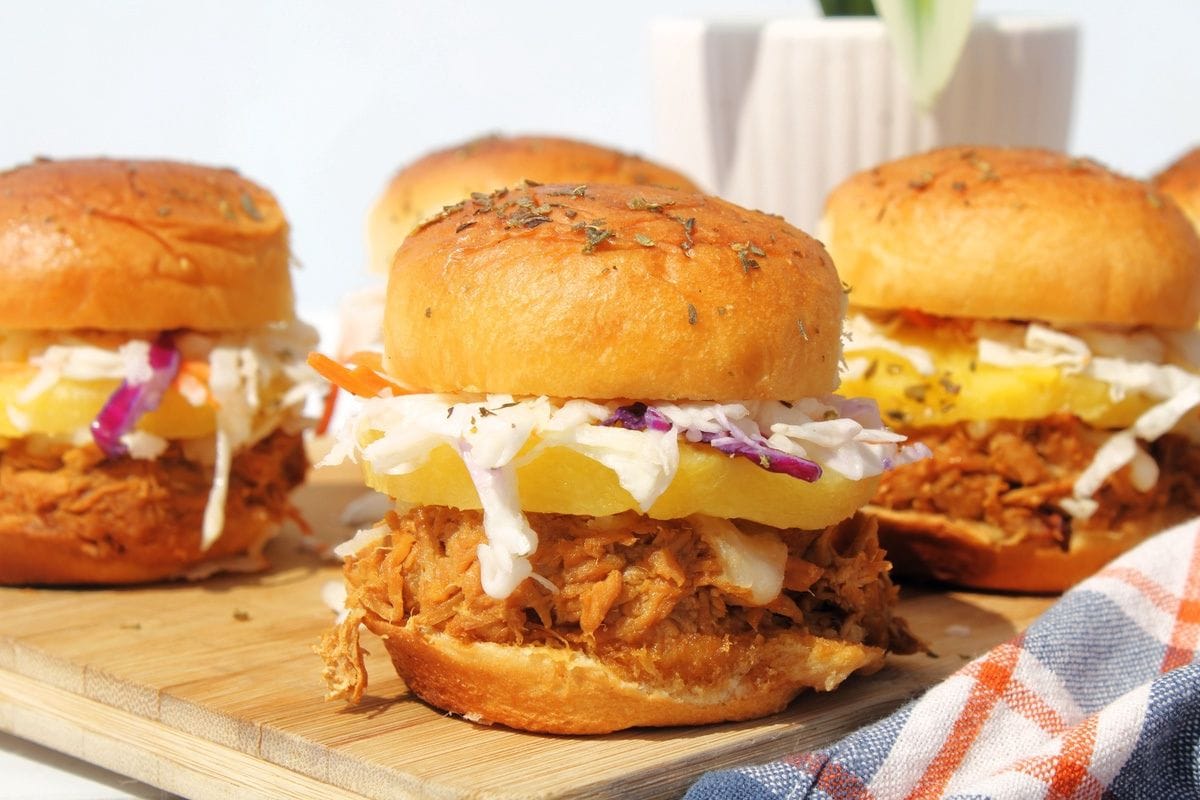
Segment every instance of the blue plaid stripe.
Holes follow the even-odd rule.
[[[1045,733],[1060,750],[1030,760],[1029,743],[1020,741],[1004,715],[993,711],[979,735],[1005,745],[1010,763],[989,764],[983,778],[996,791],[945,793],[951,800],[991,800],[1002,797],[1048,797],[1052,786],[1075,787],[1076,796],[1095,796],[1105,776],[1112,776],[1103,798],[1200,798],[1200,664],[1196,649],[1199,597],[1191,597],[1200,586],[1200,529],[1194,521],[1159,536],[1122,558],[1113,567],[1067,594],[1015,641],[1039,669],[1018,670],[1019,687],[1062,716],[1068,730]],[[685,800],[783,800],[843,800],[848,797],[881,800],[907,797],[922,775],[891,776],[891,785],[871,785],[913,716],[935,705],[916,702],[822,750],[766,765],[709,773],[691,788]],[[1168,652],[1183,652],[1183,666],[1161,673]],[[1022,711],[1019,705],[1005,707],[1010,721]],[[1114,764],[1097,764],[1093,758],[1118,759]],[[944,728],[948,733],[956,721],[947,718]],[[1180,572],[1189,557],[1187,576]],[[958,675],[970,675],[970,665]]]

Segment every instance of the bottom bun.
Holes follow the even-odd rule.
[[[387,517],[345,562],[348,615],[320,644],[332,696],[357,701],[367,684],[359,626],[381,637],[396,669],[414,694],[432,705],[475,721],[546,733],[598,734],[636,726],[687,725],[749,719],[778,711],[803,690],[832,691],[852,673],[877,671],[887,651],[913,652],[920,647],[894,612],[898,594],[887,575],[890,566],[878,546],[875,523],[862,514],[820,531],[776,530],[752,523],[699,518],[656,520],[630,513],[598,518],[553,514],[527,514],[540,542],[530,559],[538,580],[528,579],[503,601],[487,596],[480,587],[476,547],[486,539],[480,512],[428,506]],[[753,603],[723,576],[721,556],[708,537],[713,526],[787,544],[783,590],[765,605]]]
[[[303,481],[307,466],[301,436],[277,431],[233,458],[223,533],[207,551],[200,550],[202,521],[212,480],[212,466],[187,459],[175,442],[157,460],[107,460],[94,445],[74,448],[44,448],[26,440],[14,440],[0,454],[0,584],[22,585],[126,584],[201,575],[227,567],[242,569],[265,566],[260,551],[284,519],[294,515],[287,494]]]
[[[878,518],[881,543],[888,553],[897,574],[909,579],[935,580],[969,588],[1030,593],[1060,593],[1098,571],[1112,560],[1149,536],[1194,516],[1195,512],[1181,508],[1160,512],[1125,523],[1119,531],[1074,530],[1066,547],[1040,539],[1014,537],[988,524],[955,519],[942,515],[921,512],[899,511],[871,506],[867,510]]]
[[[780,711],[802,690],[832,691],[854,672],[871,673],[883,666],[884,649],[793,632],[782,632],[766,640],[752,635],[726,638],[720,645],[735,657],[717,665],[711,680],[700,686],[666,685],[628,680],[601,659],[563,647],[466,642],[436,631],[400,627],[369,617],[364,622],[373,633],[382,637],[396,668],[412,692],[430,704],[482,724],[497,723],[524,730],[560,734],[599,734],[637,726],[691,725],[751,719]]]

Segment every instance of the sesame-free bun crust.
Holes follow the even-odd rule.
[[[698,194],[651,187],[589,186],[582,197],[569,185],[545,185],[468,201],[412,233],[398,252],[390,275],[383,335],[388,373],[414,391],[484,392],[587,398],[726,400],[791,399],[828,393],[836,388],[844,294],[833,264],[821,244],[779,219]]]
[[[883,649],[790,631],[765,640],[732,642],[725,660],[705,666],[705,684],[665,685],[630,680],[599,659],[567,648],[462,641],[444,633],[393,624],[369,614],[363,623],[382,638],[397,670],[413,692],[432,705],[477,721],[544,733],[597,734],[639,726],[694,725],[756,718],[782,710],[797,694],[807,689],[831,691],[853,672],[874,673],[884,663]]]
[[[1190,219],[1195,227],[1200,231],[1200,147],[1196,147],[1183,156],[1154,178],[1153,183],[1159,192],[1171,198],[1185,213]]]
[[[1094,162],[1040,150],[956,146],[902,159],[857,174],[833,190],[827,201],[821,234],[844,280],[852,286],[852,305],[881,309],[910,308],[945,316],[1191,328],[1200,314],[1200,240],[1182,212],[1147,184],[1114,173]]]
[[[0,174],[0,327],[11,329],[45,329],[157,330],[179,328],[214,330],[250,328],[293,318],[287,222],[271,193],[231,171],[163,161],[89,159],[56,161],[40,160]]]
[[[397,247],[417,225],[475,192],[488,193],[501,188],[518,186],[526,179],[543,183],[599,183],[653,185],[696,191],[694,183],[679,173],[638,156],[571,139],[540,136],[489,136],[430,153],[396,172],[370,213],[368,228],[371,270],[386,275]]]

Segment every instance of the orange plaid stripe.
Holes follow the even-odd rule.
[[[1017,681],[1013,681],[1008,685],[1003,698],[1007,704],[1050,735],[1057,735],[1065,729],[1067,724],[1059,712],[1049,705],[1040,694]],[[960,674],[978,679],[982,662],[973,662],[962,669]]]
[[[1178,597],[1173,594],[1139,570],[1125,567],[1113,567],[1102,570],[1099,575],[1120,580],[1135,588],[1152,603],[1155,607],[1164,612],[1174,614],[1178,605]]]
[[[1196,655],[1197,642],[1200,637],[1200,538],[1193,545],[1183,597],[1177,601],[1175,613],[1175,625],[1160,670],[1164,673],[1192,662]]]
[[[1047,800],[1051,798],[1093,798],[1099,800],[1103,791],[1103,785],[1090,774],[1089,770],[1094,752],[1098,725],[1098,716],[1092,715],[1081,724],[1069,732],[1064,741],[1059,756],[1056,760],[1053,777],[1048,788]]]
[[[1059,753],[1055,755],[1044,755],[1026,758],[1013,763],[1009,770],[1027,775],[1040,781],[1046,785],[1044,800],[1099,800],[1103,797],[1104,785],[1089,772],[1095,748],[1099,716],[1092,714],[1064,737]]]
[[[808,774],[818,776],[814,787],[839,800],[872,800],[873,796],[860,776],[843,766],[831,761],[826,757],[809,753],[786,759],[785,762]]]
[[[918,783],[908,796],[909,800],[920,800],[939,797],[975,741],[995,706],[1005,694],[1010,684],[1021,650],[1022,636],[1012,642],[994,648],[978,666],[972,688],[964,705],[939,751],[927,768]]]

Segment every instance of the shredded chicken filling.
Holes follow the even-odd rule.
[[[778,531],[788,548],[783,591],[766,605],[752,605],[724,580],[718,558],[688,520],[654,520],[631,513],[599,518],[549,514],[529,514],[541,544],[531,558],[537,580],[527,579],[505,600],[492,599],[481,587],[476,547],[486,539],[480,512],[428,506],[385,518],[388,531],[346,561],[349,617],[325,648],[330,676],[358,670],[357,637],[347,635],[364,617],[443,632],[461,640],[568,647],[598,656],[635,679],[663,676],[700,680],[708,662],[741,645],[750,646],[777,632],[788,630],[910,653],[919,648],[902,621],[892,615],[898,593],[888,576],[890,566],[878,546],[875,523],[861,514],[822,531]],[[335,695],[353,695],[354,676],[330,680]],[[747,533],[764,532],[766,527],[740,521],[736,524]]]
[[[1119,531],[1129,521],[1174,508],[1182,517],[1200,513],[1200,446],[1182,435],[1168,434],[1145,446],[1133,463],[1110,476],[1095,495],[1099,509],[1087,520],[1074,519],[1068,510],[1076,478],[1089,464],[1107,436],[1068,414],[1042,420],[983,423],[960,423],[950,426],[907,430],[908,435],[930,446],[934,458],[907,465],[885,474],[873,503],[891,509],[943,514],[956,519],[988,523],[997,529],[997,536],[1014,535],[1043,539],[1067,549],[1073,530]],[[1147,474],[1158,476],[1156,481],[1146,480]]]

